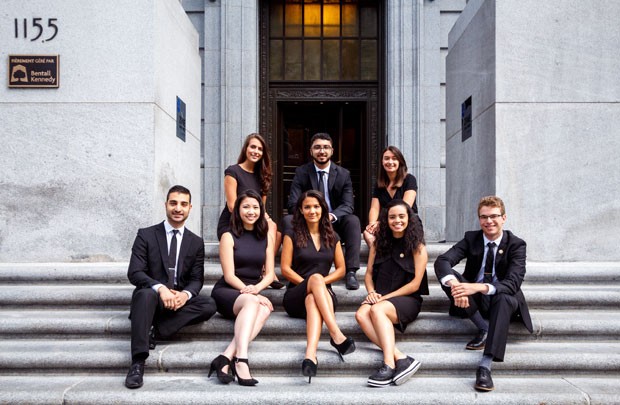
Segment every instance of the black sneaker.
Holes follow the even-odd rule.
[[[383,363],[382,367],[380,368],[368,378],[367,383],[369,386],[376,387],[384,387],[389,386],[392,382],[395,374],[395,370],[388,366],[387,364]]]
[[[397,360],[395,366],[395,373],[393,379],[394,385],[399,385],[403,384],[407,381],[416,373],[422,363],[409,356],[405,357],[407,358]]]

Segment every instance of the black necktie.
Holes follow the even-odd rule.
[[[327,172],[323,171],[318,171],[319,176],[318,191],[319,191],[324,194],[325,194],[325,190],[324,175]]]
[[[486,245],[488,246],[488,250],[485,263],[484,275],[483,279],[483,283],[491,284],[493,281],[493,273],[494,257],[495,259],[494,253],[494,249],[496,245],[494,242],[490,242]]]
[[[166,286],[170,289],[174,288],[175,280],[175,273],[177,250],[177,240],[176,236],[179,231],[175,229],[173,232],[172,238],[170,244],[169,254],[168,259],[168,268],[167,272],[168,276],[168,280]]]

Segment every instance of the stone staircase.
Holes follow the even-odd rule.
[[[334,286],[340,305],[337,317],[344,334],[355,336],[358,349],[342,363],[325,334],[319,346],[319,373],[309,385],[299,370],[305,347],[305,322],[287,317],[280,304],[285,290],[266,290],[276,308],[257,340],[250,345],[250,362],[253,374],[260,382],[255,388],[240,387],[235,383],[226,386],[206,377],[209,362],[225,348],[232,335],[233,323],[217,315],[206,323],[185,328],[174,341],[159,343],[147,361],[144,388],[130,391],[122,385],[130,362],[128,306],[133,288],[126,279],[127,263],[0,263],[0,403],[90,404],[131,403],[261,403],[405,403],[438,404],[482,403],[499,404],[620,404],[620,263],[529,263],[523,289],[531,310],[535,331],[531,335],[519,324],[512,325],[505,363],[493,363],[493,373],[496,391],[478,394],[473,388],[474,376],[481,353],[464,350],[464,345],[476,331],[470,322],[451,318],[447,314],[447,301],[434,276],[432,260],[450,246],[445,244],[428,244],[431,261],[428,267],[430,294],[424,301],[422,314],[403,335],[397,333],[398,347],[422,362],[422,367],[412,379],[402,386],[379,389],[366,386],[366,377],[381,364],[381,352],[365,339],[354,319],[354,313],[365,294],[364,289],[348,292],[340,282]],[[209,294],[221,271],[211,246],[203,294]]]

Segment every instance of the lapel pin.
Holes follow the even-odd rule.
[[[499,254],[503,254],[504,252],[504,251],[500,249],[498,252]]]
[[[400,255],[400,258],[404,258],[404,253],[400,253],[399,257]]]

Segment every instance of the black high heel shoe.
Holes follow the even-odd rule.
[[[337,351],[340,356],[341,359],[344,363],[344,359],[343,356],[347,354],[349,354],[355,351],[356,347],[353,338],[349,337],[347,337],[342,343],[338,344],[335,343],[333,339],[330,338],[330,343]]]
[[[241,358],[233,357],[233,360],[231,364],[232,372],[233,376],[236,376],[238,381],[239,385],[246,386],[255,386],[258,382],[257,380],[253,378],[245,379],[240,377],[237,373],[236,368],[236,364],[240,362],[242,363],[246,363],[248,366],[248,370],[249,368],[249,363],[247,358]]]
[[[315,377],[317,373],[318,359],[316,364],[311,360],[307,358],[303,360],[302,365],[302,373],[304,376],[308,376],[308,383],[311,383],[311,379],[314,375]]]
[[[210,370],[207,377],[211,377],[212,374],[215,370],[217,378],[220,382],[224,384],[228,384],[234,380],[233,376],[227,373],[222,371],[222,367],[229,366],[229,372],[231,368],[230,365],[230,360],[223,355],[219,355],[212,361],[210,366]]]

